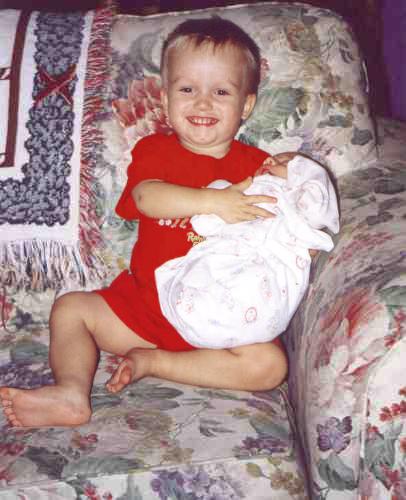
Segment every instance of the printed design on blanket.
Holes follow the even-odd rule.
[[[0,16],[0,30],[14,23],[8,30],[14,41],[7,47],[0,47],[0,60],[11,61],[11,70],[3,72],[3,79],[9,74],[9,88],[0,87],[0,103],[6,103],[10,113],[0,117],[1,136],[7,130],[7,154],[3,154],[3,164],[8,168],[0,168],[0,282],[19,288],[30,287],[37,290],[81,287],[92,281],[103,279],[105,268],[102,257],[103,244],[96,207],[95,172],[98,151],[101,146],[101,133],[97,128],[97,117],[103,105],[101,97],[108,73],[108,57],[109,19],[113,16],[110,8],[85,13],[81,12],[70,13],[32,12],[24,21],[24,13],[7,9]],[[2,151],[5,144],[0,141]]]
[[[21,67],[22,50],[24,46],[25,36],[29,15],[27,12],[22,12],[19,19],[16,32],[20,35],[16,38],[9,66],[4,67],[0,67],[0,78],[3,82],[3,86],[7,81],[7,87],[9,94],[8,118],[7,131],[4,135],[5,142],[3,145],[4,150],[0,152],[0,167],[12,166],[15,153],[15,147],[17,130],[17,126],[19,87],[19,82]]]
[[[37,37],[34,56],[36,64],[36,73],[33,79],[33,100],[29,113],[29,119],[26,125],[30,135],[24,145],[29,155],[29,160],[21,167],[22,179],[8,178],[0,181],[0,224],[31,224],[53,226],[57,224],[64,224],[69,220],[72,183],[70,176],[72,168],[70,164],[73,152],[73,128],[74,114],[72,97],[77,79],[76,68],[82,43],[84,23],[83,17],[75,15],[57,17],[40,13],[37,18],[37,25],[34,31]],[[68,45],[65,40],[68,35],[70,40]]]

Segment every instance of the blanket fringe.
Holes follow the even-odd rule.
[[[79,262],[83,263],[82,273],[85,280],[84,285],[91,281],[104,279],[106,272],[106,265],[103,259],[102,254],[104,243],[101,232],[101,219],[97,212],[97,195],[96,191],[97,183],[96,171],[97,163],[101,156],[100,148],[103,142],[103,135],[98,125],[98,121],[105,109],[106,89],[109,75],[110,55],[110,34],[112,26],[112,20],[116,11],[115,1],[107,0],[102,8],[97,9],[94,14],[88,50],[88,60],[85,81],[83,118],[82,122],[81,139],[80,212],[79,234],[80,248],[80,259],[76,258],[76,254],[72,252],[72,258]]]
[[[23,240],[0,244],[0,260],[2,264],[0,271],[0,283],[9,290],[27,289],[38,291],[49,289],[56,289],[86,286],[89,280],[88,265],[84,264],[80,253],[75,245],[69,245],[65,242],[44,240]]]

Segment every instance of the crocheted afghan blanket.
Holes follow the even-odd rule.
[[[41,290],[81,285],[102,276],[103,268],[101,253],[102,244],[92,188],[97,148],[101,142],[97,126],[97,117],[102,105],[100,98],[107,76],[105,53],[108,47],[110,9],[101,9],[96,11],[65,14],[3,10],[0,14],[0,103],[2,112],[0,116],[0,282],[3,286]]]

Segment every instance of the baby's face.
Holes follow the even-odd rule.
[[[213,45],[203,45],[197,48],[190,42],[181,47],[173,48],[169,55],[162,93],[162,102],[170,123],[185,148],[197,153],[220,158],[226,155],[241,123],[241,119],[246,119],[254,108],[255,96],[251,94],[247,95],[247,87],[246,62],[243,55],[235,48],[228,46],[213,49]]]

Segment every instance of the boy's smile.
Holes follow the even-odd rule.
[[[173,48],[168,59],[167,73],[164,77],[164,87],[162,91],[162,102],[170,123],[184,147],[196,153],[220,158],[226,155],[243,119],[248,117],[255,103],[255,95],[246,93],[247,81],[245,59],[238,50],[229,45],[215,48],[209,43],[196,47],[190,41],[179,47]]]
[[[219,122],[218,121],[217,119],[204,117],[196,116],[192,116],[187,118],[189,122],[196,126],[210,126],[214,125]]]

